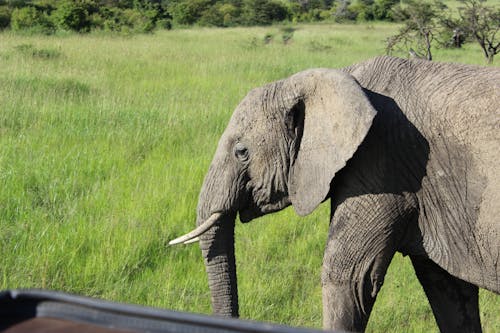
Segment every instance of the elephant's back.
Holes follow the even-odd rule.
[[[498,138],[491,137],[494,131],[498,132],[499,127],[500,83],[500,68],[447,63],[439,63],[423,60],[407,60],[393,57],[381,56],[344,69],[357,79],[364,88],[394,99],[402,111],[415,126],[425,132],[429,130],[436,133],[422,133],[428,135],[439,134],[453,135],[462,140],[467,139],[469,144],[476,144],[475,141],[490,141]]]
[[[423,60],[407,60],[393,57],[384,56],[371,59],[363,63],[344,69],[355,77],[362,86],[369,90],[393,99],[408,119],[432,145],[442,145],[445,150],[449,144],[455,145],[453,149],[463,151],[470,159],[477,160],[477,165],[482,169],[480,173],[493,179],[500,156],[498,147],[500,143],[500,68],[475,66],[459,64],[439,63]]]

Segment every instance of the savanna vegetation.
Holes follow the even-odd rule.
[[[0,35],[0,289],[46,288],[119,301],[210,314],[210,298],[200,251],[196,245],[169,247],[167,242],[193,228],[198,192],[219,138],[234,108],[251,88],[311,67],[342,67],[385,52],[384,40],[397,33],[398,27],[387,23],[334,24],[215,29],[209,28],[178,29],[143,35],[90,34],[42,35],[21,35],[6,31]],[[320,271],[329,218],[329,204],[325,203],[307,218],[299,218],[291,208],[236,227],[236,250],[242,318],[311,327],[321,327],[321,298]],[[408,259],[397,254],[392,263],[368,327],[369,332],[436,332],[437,328],[429,306]],[[484,332],[500,332],[500,297],[486,291],[480,291],[481,314]],[[458,48],[436,48],[434,60],[484,64],[483,56],[472,43]]]
[[[171,28],[173,23],[177,25],[193,25],[225,27],[243,25],[264,25],[282,21],[305,22],[328,20],[342,21],[365,20],[393,20],[391,9],[399,0],[250,0],[76,0],[0,0],[0,28],[10,26],[16,30],[28,30],[49,33],[59,30],[72,30],[82,32],[98,29],[112,31],[125,31],[147,32],[157,28]]]
[[[285,22],[295,24],[301,22],[364,22],[387,21],[400,23],[401,27],[398,32],[385,40],[386,52],[390,54],[396,50],[409,52],[417,57],[432,60],[432,48],[434,44],[447,48],[460,48],[464,43],[471,42],[478,44],[487,62],[492,63],[495,55],[500,52],[500,44],[497,33],[500,29],[500,3],[496,0],[460,0],[454,1],[434,0],[231,0],[47,0],[0,0],[0,30],[8,29],[23,34],[58,34],[71,32],[86,33],[93,31],[108,32],[124,34],[149,33],[174,27],[204,26],[211,27],[262,26]]]

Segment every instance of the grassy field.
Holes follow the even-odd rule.
[[[283,31],[281,27],[179,30],[139,36],[73,35],[47,37],[0,34],[0,289],[27,287],[53,289],[118,301],[203,313],[210,313],[208,286],[198,246],[167,247],[167,242],[194,227],[197,195],[218,140],[235,106],[251,88],[311,67],[340,67],[384,53],[383,39],[395,31],[394,25],[371,25],[333,25],[299,26],[289,44],[283,44]],[[321,327],[320,269],[328,225],[329,206],[325,204],[307,218],[300,218],[290,209],[236,227],[239,288],[242,317],[309,327]],[[397,255],[394,259],[367,328],[372,332],[432,332],[437,330],[431,311],[407,258]],[[500,332],[500,297],[481,291],[481,313],[485,332]],[[482,53],[474,44],[462,50],[435,50],[435,60],[483,64]]]

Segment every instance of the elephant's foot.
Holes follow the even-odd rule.
[[[356,289],[361,286],[351,286],[350,283],[335,285],[333,284],[323,285],[323,328],[330,330],[352,332],[363,332],[367,325],[369,314],[373,306],[373,302],[365,302],[364,307],[358,300],[358,295],[356,295]]]
[[[478,299],[478,288],[471,284],[455,277],[451,275],[429,259],[416,256],[411,256],[412,263],[415,269],[417,277],[423,287],[430,304],[439,328],[441,332],[481,332]]]

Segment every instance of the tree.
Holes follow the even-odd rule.
[[[202,26],[210,26],[223,27],[224,25],[224,15],[221,11],[220,9],[221,5],[220,3],[216,3],[216,4],[207,8],[202,14],[202,15],[198,21],[198,23]]]
[[[268,25],[277,22],[285,20],[288,16],[288,10],[282,3],[275,0],[245,0],[243,5],[242,16],[242,20],[244,24],[249,25]]]
[[[395,36],[389,37],[386,42],[386,50],[389,54],[401,47],[406,50],[414,50],[415,55],[420,58],[424,58],[428,60],[432,60],[432,53],[431,51],[432,43],[439,28],[439,15],[446,7],[441,0],[423,1],[409,0],[403,5],[398,5],[393,8],[393,16],[402,21],[404,25]]]
[[[202,16],[205,11],[208,10],[212,3],[208,0],[182,0],[182,1],[174,3],[170,6],[170,12],[175,22],[182,25],[191,25],[197,22]]]
[[[378,20],[393,20],[391,8],[399,2],[399,0],[375,0],[373,4],[373,14],[375,19]]]
[[[89,14],[87,10],[85,2],[79,2],[66,0],[61,3],[55,11],[52,16],[55,23],[59,28],[64,30],[83,31],[89,31],[91,23],[89,18]]]
[[[54,29],[52,23],[49,19],[45,13],[38,11],[36,8],[29,6],[21,8],[15,8],[12,13],[11,18],[11,28],[15,31],[19,31],[24,30],[32,32],[36,32],[48,34],[52,33]]]
[[[347,20],[355,20],[357,16],[357,13],[353,12],[350,7],[352,1],[348,0],[339,0],[337,4],[336,3],[335,11],[333,15],[335,19],[335,21],[340,22]]]
[[[500,52],[500,43],[498,40],[496,35],[500,28],[500,8],[487,6],[484,4],[486,0],[458,0],[465,5],[458,10],[462,21],[462,27],[480,46],[487,62],[491,64],[493,62],[494,56]]]
[[[466,41],[467,34],[463,28],[463,24],[461,19],[451,14],[445,15],[440,16],[440,23],[442,30],[440,36],[439,44],[446,48],[461,48]]]

